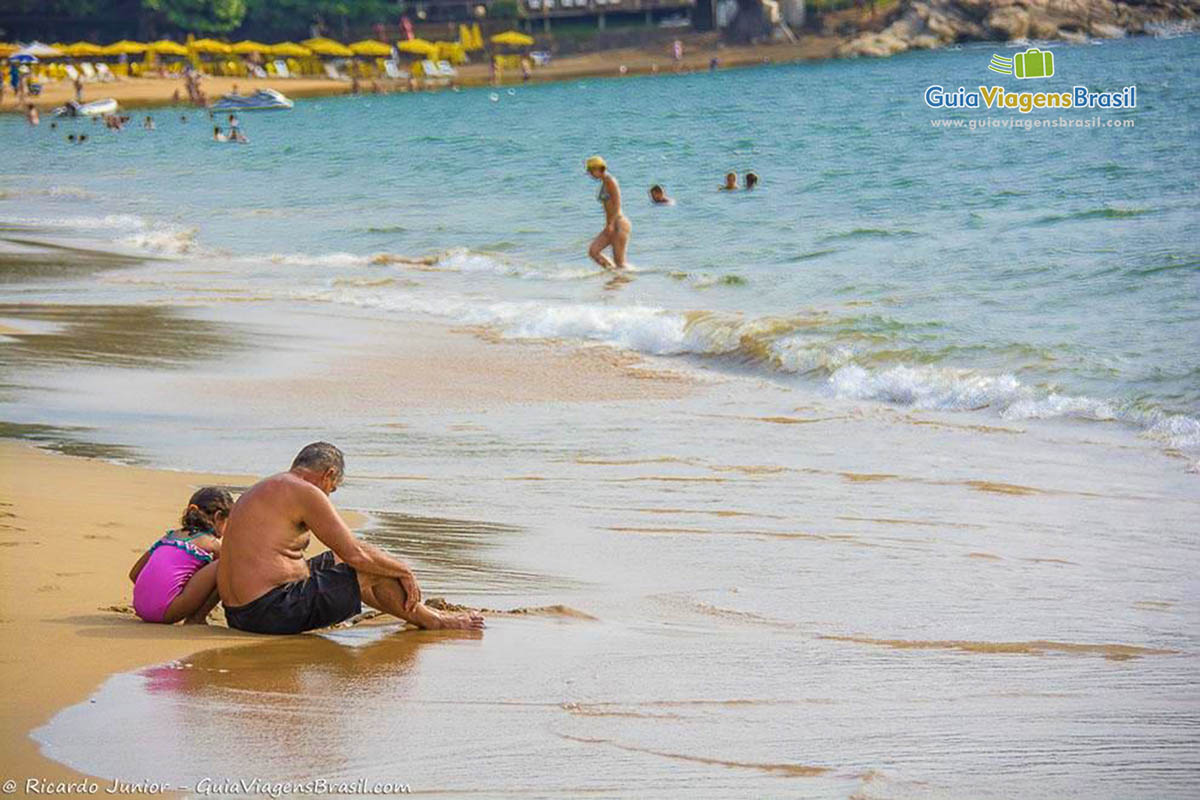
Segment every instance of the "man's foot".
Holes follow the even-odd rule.
[[[480,614],[473,612],[454,613],[434,611],[430,608],[431,614],[430,624],[423,626],[430,630],[443,629],[470,630],[479,630],[485,627],[484,619]]]

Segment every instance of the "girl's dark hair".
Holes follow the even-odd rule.
[[[233,498],[227,490],[216,487],[204,487],[193,494],[181,518],[181,525],[184,531],[197,533],[213,530],[217,515],[228,516],[233,504]]]

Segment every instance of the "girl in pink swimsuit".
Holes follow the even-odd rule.
[[[129,578],[134,582],[133,603],[137,615],[148,622],[173,624],[181,620],[203,624],[218,600],[216,589],[216,560],[219,556],[220,542],[233,502],[230,493],[217,487],[207,487],[197,491],[191,498],[181,520],[181,530],[169,531],[149,548],[134,565]]]

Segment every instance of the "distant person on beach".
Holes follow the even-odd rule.
[[[26,117],[29,124],[33,126],[36,126],[40,124],[40,116],[37,107],[30,102],[27,106]]]
[[[725,177],[725,181],[724,186],[720,187],[722,191],[735,191],[738,189],[737,174],[734,172],[728,172]]]
[[[753,190],[759,182],[759,178],[755,172],[747,172],[745,175],[744,182],[746,190]]]
[[[260,481],[244,493],[233,507],[223,539],[217,584],[229,627],[253,633],[291,634],[335,624],[360,613],[363,603],[426,629],[483,629],[485,620],[476,613],[442,613],[423,605],[417,580],[407,565],[353,535],[328,498],[344,481],[344,456],[333,444],[318,442],[305,446],[295,458],[289,470]],[[306,560],[303,555],[313,535],[331,550]]]
[[[73,83],[75,98],[75,102],[82,104],[84,96],[84,85],[81,73],[76,72]]]
[[[193,494],[182,516],[180,529],[168,531],[149,548],[132,567],[129,576],[134,583],[133,598],[134,611],[146,622],[173,624],[182,620],[187,624],[204,624],[208,615],[217,603],[217,560],[220,554],[221,540],[234,501],[227,490],[206,486]]]
[[[586,160],[586,170],[591,177],[601,183],[597,198],[603,206],[606,217],[605,227],[594,239],[589,248],[589,256],[606,270],[622,270],[626,268],[626,252],[631,232],[631,223],[622,213],[620,189],[615,177],[608,173],[606,163],[603,158],[597,155]],[[603,254],[603,250],[611,246],[613,254],[613,261]]]
[[[155,130],[156,127],[152,117],[147,115],[144,121],[143,126],[145,130]]]
[[[672,205],[674,201],[666,195],[664,188],[660,184],[655,184],[650,188],[649,193],[651,199],[654,204]]]
[[[236,139],[235,135],[239,130],[239,120],[235,114],[231,113],[228,117],[228,121],[230,130],[230,139]]]

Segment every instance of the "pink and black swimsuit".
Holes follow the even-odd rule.
[[[133,593],[133,603],[136,614],[146,622],[162,623],[168,607],[195,573],[214,559],[212,554],[195,546],[192,540],[211,533],[205,531],[186,538],[176,538],[174,530],[168,532],[150,547],[150,557],[137,577]]]

